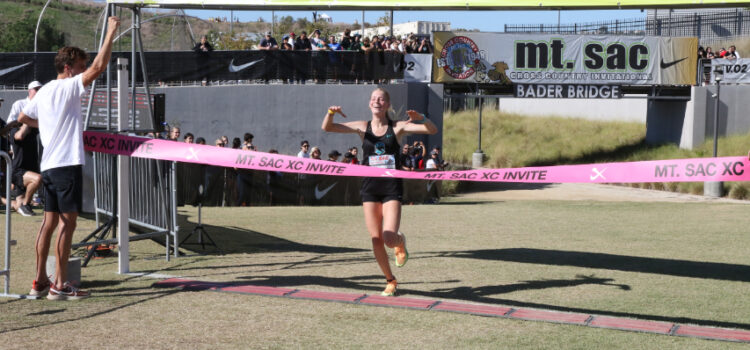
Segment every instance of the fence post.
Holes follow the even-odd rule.
[[[742,23],[743,25],[743,12],[738,10],[737,15],[737,31],[736,36],[741,36],[742,34],[743,28]]]

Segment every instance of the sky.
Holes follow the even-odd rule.
[[[484,32],[503,32],[505,24],[558,24],[558,10],[539,10],[537,11],[394,11],[394,24],[416,21],[451,22],[451,29],[477,29]],[[570,10],[568,11],[560,11],[560,23],[565,24],[594,22],[605,20],[644,18],[646,13],[639,10],[602,10],[576,11]],[[362,11],[319,11],[332,17],[334,22],[354,23],[362,21]],[[243,22],[254,21],[261,17],[266,21],[271,21],[271,11],[234,11],[234,16]],[[212,17],[223,17],[230,18],[230,11],[202,10],[186,10],[186,14],[205,19]],[[312,20],[312,11],[278,11],[274,14],[279,18],[285,16],[291,16],[296,19],[302,17]],[[365,22],[374,23],[385,14],[385,11],[370,11],[365,13]]]

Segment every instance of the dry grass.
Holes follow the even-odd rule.
[[[554,202],[477,202],[466,196],[443,204],[404,207],[402,230],[408,234],[412,258],[405,268],[395,270],[405,296],[544,309],[749,329],[750,307],[744,304],[750,267],[744,263],[750,238],[745,234],[747,206],[734,204]],[[63,349],[89,346],[93,334],[97,346],[108,348],[210,348],[222,347],[237,348],[417,348],[731,348],[736,344],[626,332],[472,316],[209,292],[187,292],[152,287],[153,278],[116,275],[116,258],[95,260],[83,272],[85,286],[94,292],[94,298],[80,302],[57,303],[48,301],[0,300],[0,343],[5,348],[51,347],[55,339],[62,339]],[[132,269],[202,280],[234,282],[330,291],[378,293],[385,283],[375,264],[358,207],[273,207],[265,208],[204,208],[204,224],[228,255],[193,255],[165,262],[162,247],[150,241],[132,243]],[[14,217],[15,240],[12,293],[26,293],[33,271],[33,236],[40,219]],[[195,208],[183,208],[181,226],[188,233],[196,221]],[[93,228],[93,222],[80,219],[79,238]]]
[[[493,168],[523,167],[527,166],[613,162],[712,157],[713,141],[709,140],[692,150],[681,149],[675,145],[646,145],[645,140],[645,125],[631,122],[603,122],[555,117],[541,118],[532,118],[485,109],[483,113],[483,132],[482,137],[483,149],[487,156],[485,166]],[[476,132],[477,111],[466,111],[457,113],[446,113],[444,124],[445,159],[458,164],[471,164],[471,154],[477,149]],[[743,156],[747,154],[750,143],[750,134],[720,138],[718,144],[718,156]],[[642,188],[697,194],[703,194],[703,183],[677,183],[673,184],[643,183],[632,185]],[[734,199],[745,199],[750,191],[750,182],[728,183],[724,184],[724,194]],[[451,193],[462,186],[453,183],[444,193]]]

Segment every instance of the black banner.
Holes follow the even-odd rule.
[[[323,80],[329,79],[350,81],[361,80],[402,79],[404,67],[403,55],[397,52],[372,52],[368,53],[345,51],[217,51],[207,53],[197,53],[190,51],[145,52],[149,83],[164,82],[214,80],[252,80],[256,79],[273,80],[306,80],[310,79]],[[43,53],[0,53],[0,85],[24,85],[34,80],[45,82],[55,79],[57,75],[54,66],[55,52]],[[111,64],[115,62],[118,57],[131,58],[130,52],[113,52]],[[142,82],[140,56],[136,55],[137,82]],[[116,82],[116,68],[112,66],[111,80]],[[105,76],[99,78],[99,83],[105,83]],[[132,72],[132,61],[127,68]],[[95,57],[96,53],[90,53],[91,59]]]
[[[361,185],[361,177],[341,177],[293,174],[278,172],[255,171],[177,162],[177,206],[201,204],[205,206],[311,205],[361,205],[360,189]],[[439,198],[439,181],[413,180],[405,179],[403,203],[435,203]],[[202,185],[203,191],[202,195],[199,190]]]

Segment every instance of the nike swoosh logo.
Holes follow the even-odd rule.
[[[317,185],[315,186],[314,193],[316,200],[319,200],[327,194],[337,183],[335,183],[322,190],[319,190]]]
[[[662,60],[664,59],[661,60],[660,65],[661,69],[665,69],[682,61],[688,58],[689,57],[684,57],[684,58],[674,61],[666,63]]]
[[[18,66],[7,68],[0,70],[0,76],[2,76],[14,71],[20,69],[33,63],[34,62],[28,62],[26,63]]]
[[[245,69],[263,60],[262,58],[255,61],[250,62],[242,65],[237,66],[233,64],[233,58],[229,66],[229,71],[235,73]]]

